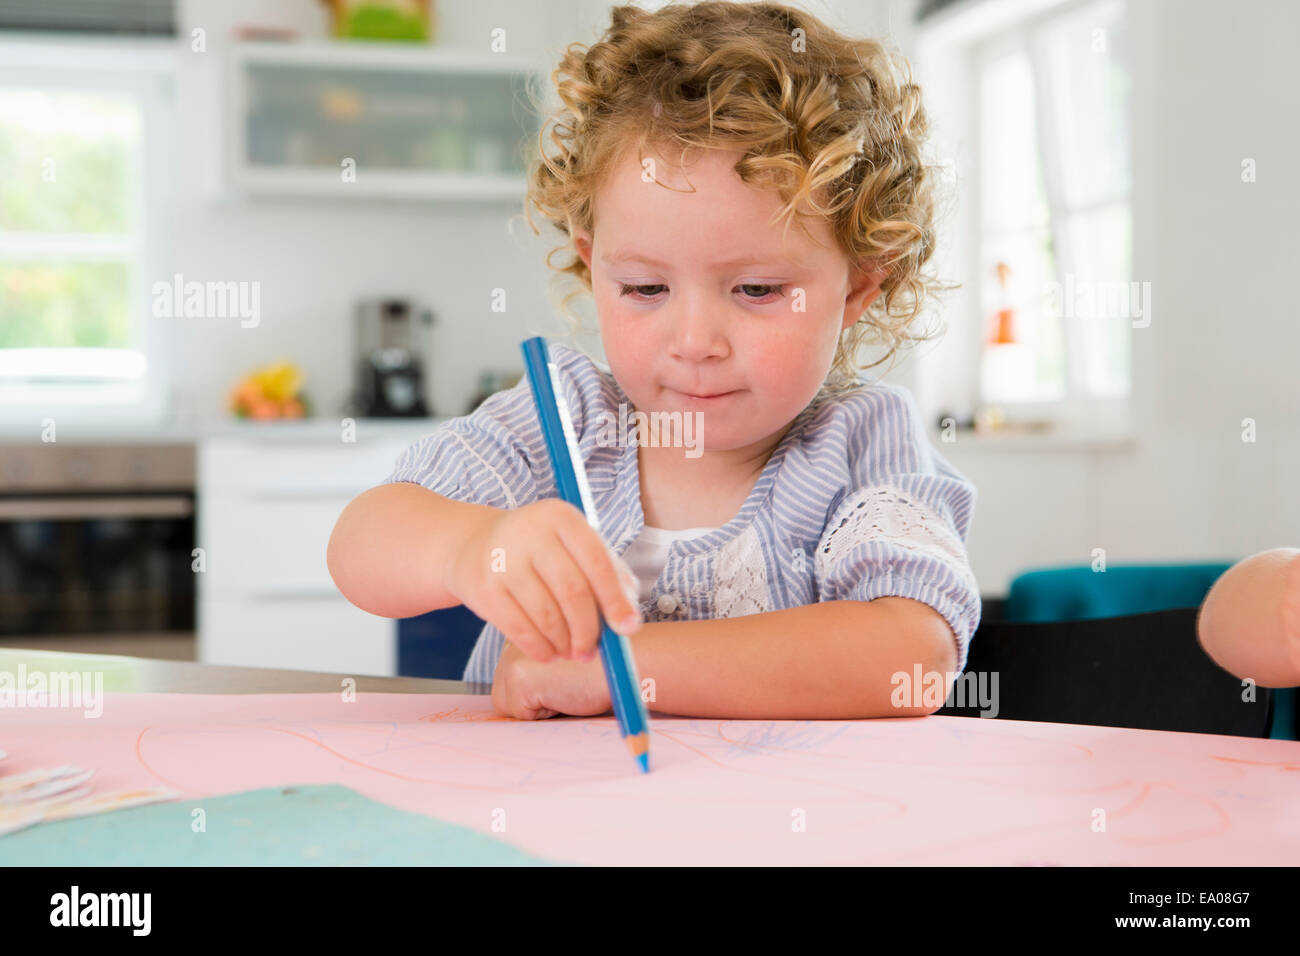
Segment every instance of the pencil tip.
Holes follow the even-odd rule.
[[[649,769],[648,763],[649,753],[644,753],[637,756],[637,760],[643,774],[644,773],[648,773]]]

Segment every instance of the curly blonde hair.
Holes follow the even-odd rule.
[[[595,195],[600,182],[631,144],[641,153],[650,142],[743,152],[734,169],[744,182],[776,190],[784,203],[774,221],[802,220],[805,209],[830,221],[836,242],[852,263],[877,263],[889,269],[876,299],[842,335],[823,392],[859,386],[859,371],[893,358],[900,348],[931,337],[913,329],[929,295],[950,288],[922,271],[935,248],[936,178],[922,160],[928,121],[905,59],[880,40],[847,38],[806,12],[774,3],[701,2],[668,5],[653,13],[630,5],[613,7],[609,27],[594,45],[570,44],[550,76],[562,105],[546,119],[538,136],[539,156],[530,164],[524,214],[535,235],[533,208],[569,238],[545,257],[559,284],[579,284],[559,302],[562,315],[572,320],[569,302],[592,291],[590,270],[571,244],[575,227],[593,232]],[[858,351],[868,343],[886,346],[886,354],[867,366],[857,365]],[[573,260],[557,267],[552,258],[569,249]],[[547,129],[554,151],[546,150]]]

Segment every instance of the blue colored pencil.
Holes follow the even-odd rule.
[[[549,350],[544,337],[536,336],[524,341],[521,346],[527,373],[560,496],[583,511],[590,526],[599,534],[599,522],[556,367],[549,359]],[[611,697],[612,708],[622,735],[643,773],[649,770],[650,737],[648,712],[642,699],[634,659],[626,636],[615,632],[601,614],[600,654]]]

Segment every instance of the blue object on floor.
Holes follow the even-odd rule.
[[[1031,570],[1018,575],[1011,583],[1002,612],[1003,619],[1010,622],[1044,622],[1116,617],[1186,607],[1199,607],[1213,584],[1234,562],[1225,561],[1205,563],[1134,565],[1112,565],[1102,572],[1085,565]],[[1300,731],[1295,688],[1274,690],[1270,739],[1296,740]]]
[[[461,680],[466,665],[478,636],[484,626],[484,621],[462,604],[409,618],[398,620],[397,632],[398,646],[398,676]]]
[[[529,855],[503,841],[468,828],[388,806],[341,785],[331,784],[265,788],[241,793],[147,805],[94,816],[44,823],[0,838],[0,864],[20,866],[174,866],[477,865],[504,866],[558,865]],[[203,809],[205,832],[193,832],[194,810]]]

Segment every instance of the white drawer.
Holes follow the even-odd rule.
[[[319,671],[351,675],[396,676],[396,624],[393,620],[368,614],[338,596],[321,598],[270,600],[208,598],[203,601],[199,613],[198,658],[201,663]]]
[[[287,498],[250,497],[218,492],[201,495],[198,547],[204,549],[206,569],[198,581],[201,596],[224,595],[320,596],[337,593],[326,563],[326,549],[334,524],[351,497]]]

